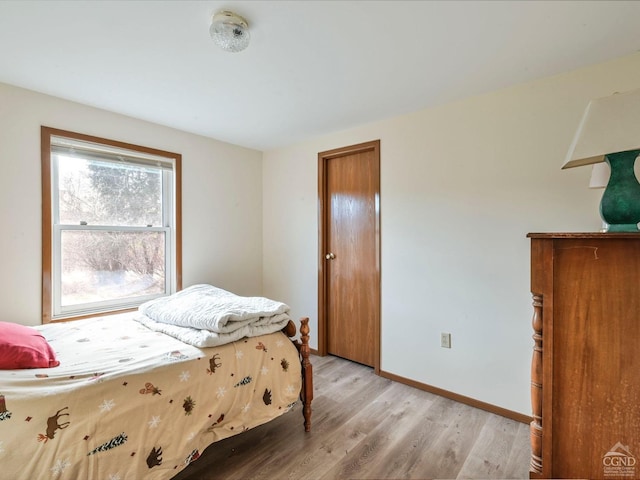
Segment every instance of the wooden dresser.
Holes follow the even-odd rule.
[[[531,426],[532,456],[530,478],[572,478],[625,480],[640,478],[640,234],[566,233],[531,233],[531,289],[533,296],[534,349],[531,374],[532,382],[531,388],[533,419]]]

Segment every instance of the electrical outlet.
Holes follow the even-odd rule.
[[[441,333],[441,347],[444,348],[451,348],[451,334],[449,333]]]

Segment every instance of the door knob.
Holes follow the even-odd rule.
[[[329,253],[325,255],[325,257],[327,260],[331,260],[335,259],[335,255],[333,253]]]

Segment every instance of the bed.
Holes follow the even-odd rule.
[[[296,327],[290,319],[280,331],[256,335],[213,346],[196,347],[144,325],[138,312],[43,325],[36,328],[53,350],[60,365],[53,368],[0,370],[0,477],[15,479],[170,479],[196,459],[208,445],[265,423],[289,411],[298,400],[302,400],[305,431],[310,429],[312,390],[308,319],[301,319],[300,339],[295,341]]]

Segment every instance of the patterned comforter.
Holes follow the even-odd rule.
[[[38,327],[56,352],[61,365],[52,369],[0,370],[0,477],[11,479],[170,479],[197,457],[209,444],[265,423],[289,410],[297,400],[301,386],[301,374],[297,350],[282,332],[240,340],[219,347],[197,348],[164,334],[152,331],[132,319],[133,313],[64,323],[50,324]]]

